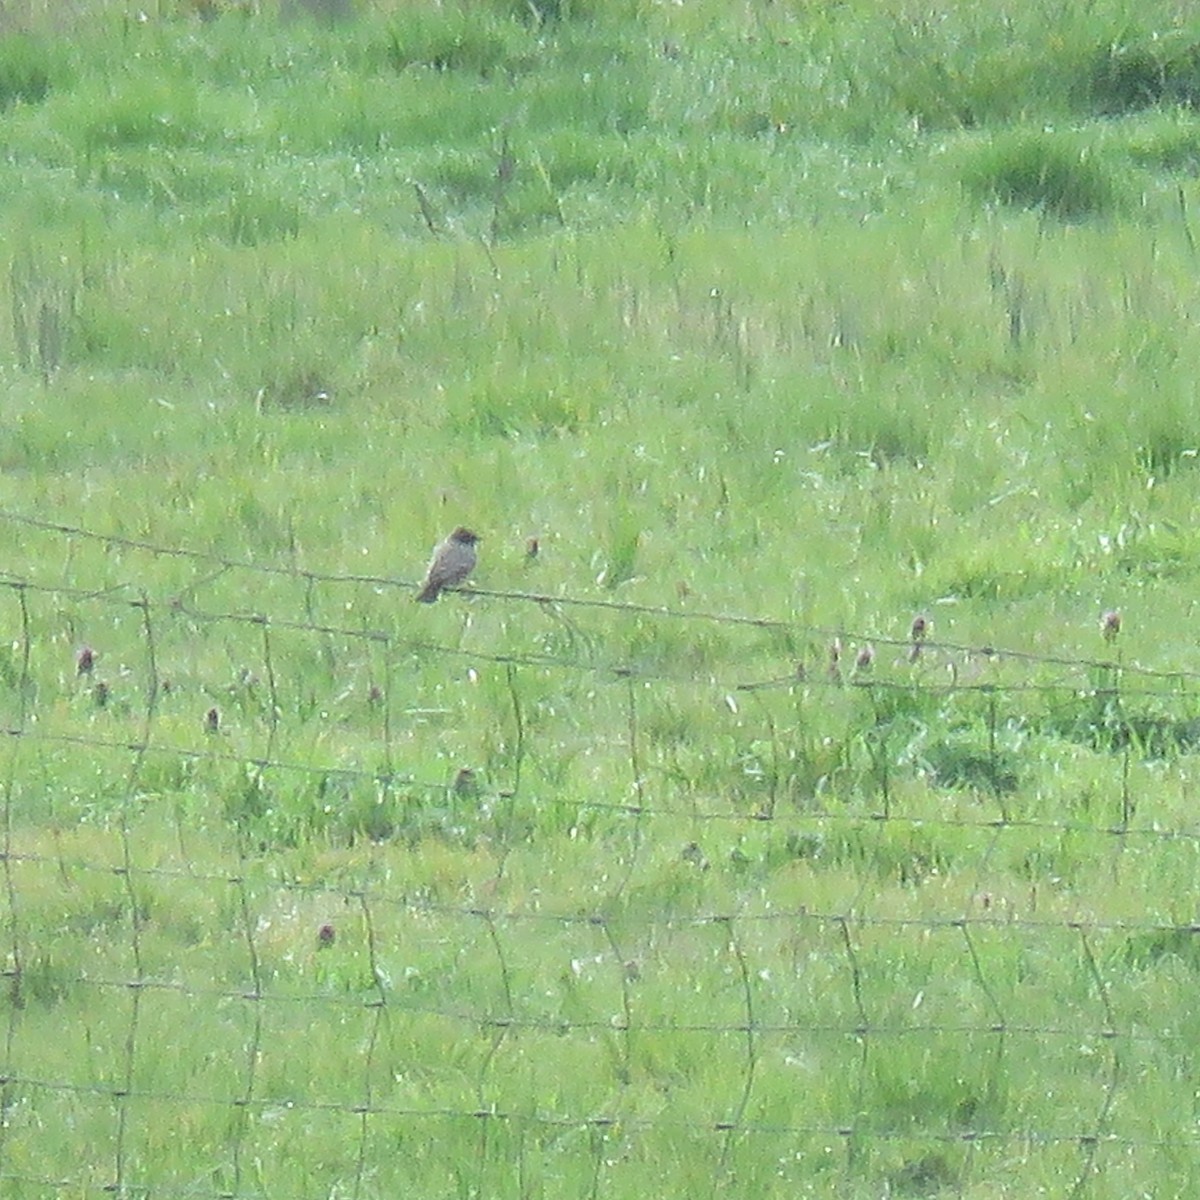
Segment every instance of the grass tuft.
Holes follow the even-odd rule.
[[[17,103],[36,104],[44,100],[50,92],[56,78],[63,74],[59,58],[48,42],[27,36],[16,35],[0,38],[0,110],[6,109]]]
[[[266,242],[296,238],[300,234],[302,214],[298,203],[286,197],[258,192],[243,191],[230,197],[227,211],[223,214],[218,227],[224,239],[234,246],[254,247]]]
[[[333,385],[321,370],[310,367],[294,367],[265,381],[258,392],[258,404],[261,411],[273,409],[288,410],[299,410],[328,407],[333,403],[334,393]]]
[[[1164,37],[1157,35],[1109,44],[1097,50],[1087,73],[1087,96],[1091,111],[1107,116],[1123,115],[1158,106],[1192,108],[1200,107],[1200,42],[1178,33]]]
[[[470,13],[465,9],[450,8],[434,10],[412,8],[406,12],[404,20],[393,23],[381,47],[383,61],[396,73],[416,67],[441,72],[458,72],[486,79],[496,75],[511,76],[530,70],[535,60],[528,32],[514,21],[496,17],[485,11]]]
[[[1092,147],[1076,138],[1062,134],[1021,132],[999,136],[974,152],[961,175],[969,192],[980,198],[1010,206],[1037,210],[1064,221],[1075,222],[1112,213],[1118,206],[1121,192],[1114,172]]]

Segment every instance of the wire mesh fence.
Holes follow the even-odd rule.
[[[1110,618],[1094,658],[938,642],[920,619],[896,637],[580,597],[478,590],[417,612],[409,581],[262,566],[3,513],[9,532],[36,542],[35,567],[0,579],[0,726],[8,736],[3,768],[3,1047],[0,1065],[0,1177],[5,1195],[272,1196],[648,1194],[693,1196],[732,1187],[761,1194],[1129,1194],[1157,1170],[1161,1194],[1187,1194],[1196,1172],[1194,989],[1200,961],[1191,755],[1200,739],[1195,673],[1124,661]]]

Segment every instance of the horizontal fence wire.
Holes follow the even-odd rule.
[[[1126,661],[1110,618],[1101,656],[937,641],[919,619],[899,635],[529,591],[466,589],[433,624],[408,603],[417,581],[259,564],[2,511],[0,526],[36,542],[28,569],[0,576],[0,729],[4,737],[0,1189],[13,1195],[255,1197],[394,1195],[400,1186],[519,1196],[542,1194],[551,1178],[592,1197],[630,1192],[629,1172],[678,1162],[677,1196],[736,1186],[773,1194],[823,1178],[913,1195],[997,1184],[1032,1159],[1063,1195],[1083,1195],[1164,1152],[1195,1158],[1200,1130],[1145,1082],[1158,1071],[1186,1094],[1196,1032],[1186,1016],[1200,963],[1200,926],[1188,897],[1200,851],[1190,757],[1200,745],[1199,673]],[[77,544],[102,555],[76,563]]]

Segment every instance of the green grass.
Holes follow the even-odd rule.
[[[7,1196],[712,1196],[1180,1197],[1194,1192],[1196,678],[1196,229],[1200,23],[1171,3],[967,5],[565,3],[149,4],[8,5],[0,50],[3,424],[0,428],[0,787],[4,816],[0,1192]],[[483,534],[476,596],[411,603],[430,546],[461,522]],[[933,624],[919,654],[910,640],[916,614]]]

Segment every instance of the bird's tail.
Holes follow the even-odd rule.
[[[431,603],[437,600],[441,590],[440,586],[432,582],[428,582],[416,596],[416,601],[422,603]]]

